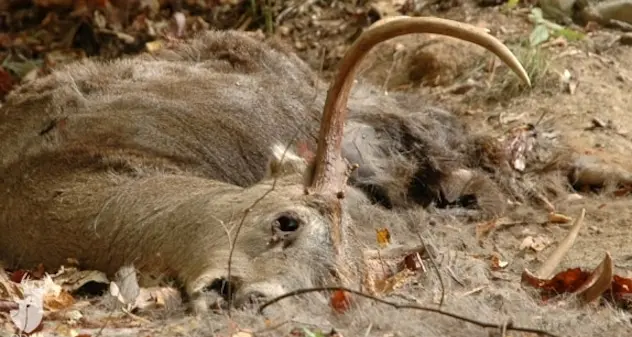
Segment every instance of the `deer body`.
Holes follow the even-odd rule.
[[[144,272],[172,275],[183,284],[197,311],[208,308],[202,293],[215,287],[217,279],[226,278],[231,243],[235,240],[230,282],[236,282],[236,303],[244,303],[252,295],[275,296],[283,292],[326,282],[330,270],[354,269],[353,218],[359,217],[358,206],[367,203],[367,197],[353,188],[345,188],[345,171],[335,161],[344,156],[363,163],[356,180],[362,186],[362,177],[373,179],[380,170],[401,169],[411,178],[444,176],[451,161],[435,162],[432,153],[459,152],[459,142],[452,144],[449,131],[440,139],[426,133],[427,127],[450,126],[443,121],[447,115],[431,110],[415,117],[402,102],[387,98],[382,101],[365,96],[371,88],[358,88],[350,98],[350,117],[346,125],[344,110],[352,71],[337,80],[343,91],[329,90],[328,97],[314,87],[309,68],[294,55],[272,45],[265,45],[237,32],[210,32],[191,42],[155,56],[147,55],[105,63],[89,61],[73,64],[15,90],[0,109],[0,234],[0,258],[14,267],[31,267],[42,262],[49,272],[70,259],[77,259],[82,267],[102,270],[111,274],[127,263]],[[293,137],[308,140],[319,147],[312,165],[290,151],[281,151]],[[466,29],[446,20],[413,19],[412,27],[418,30]],[[370,45],[386,38],[390,29],[398,34],[407,32],[397,27],[407,20],[388,23],[366,36]],[[379,182],[389,195],[408,194],[409,180],[397,185],[385,178]],[[351,63],[359,61],[368,47],[352,48]],[[430,180],[420,182],[421,189],[436,190],[437,183]]]

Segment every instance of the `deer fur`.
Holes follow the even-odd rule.
[[[210,32],[156,56],[146,55],[104,63],[88,60],[76,63],[15,89],[0,110],[0,189],[0,257],[12,266],[31,267],[42,262],[49,272],[74,257],[82,266],[114,274],[121,266],[132,264],[144,273],[171,275],[182,284],[197,312],[208,309],[205,290],[217,290],[217,281],[227,277],[228,257],[235,234],[239,231],[232,258],[231,279],[236,303],[247,303],[252,296],[272,296],[301,287],[319,285],[328,280],[329,271],[343,264],[353,267],[358,263],[354,234],[360,231],[352,221],[363,217],[357,206],[368,203],[367,196],[352,187],[322,185],[323,181],[343,181],[344,169],[321,170],[330,163],[325,154],[343,153],[361,162],[359,174],[353,179],[361,184],[376,181],[392,199],[437,194],[443,177],[450,177],[469,152],[463,149],[467,142],[451,139],[458,121],[439,110],[411,108],[420,105],[388,97],[373,98],[370,86],[357,86],[349,101],[349,120],[345,125],[345,88],[323,119],[324,132],[318,133],[325,93],[311,80],[316,78],[304,62],[277,45],[258,42],[241,32]],[[309,164],[292,152],[279,150],[296,137],[320,146],[314,163]],[[354,157],[357,134],[370,131]],[[422,179],[411,193],[411,179]]]
[[[394,92],[387,96],[381,94],[380,89],[365,81],[359,81],[352,89],[348,104],[348,118],[345,127],[342,147],[343,155],[348,161],[360,165],[350,178],[352,184],[363,189],[373,200],[389,208],[452,203],[465,194],[475,195],[484,212],[497,214],[503,212],[505,205],[500,191],[490,179],[480,171],[488,170],[491,159],[481,158],[481,148],[493,144],[485,137],[472,134],[464,123],[452,114],[438,107],[424,103],[423,98],[410,94]],[[206,160],[211,161],[219,157],[236,166],[213,165],[211,177],[242,186],[250,186],[265,174],[265,159],[273,142],[289,143],[304,142],[313,150],[316,146],[320,116],[327,92],[327,87],[312,70],[283,43],[274,39],[262,41],[248,34],[231,32],[209,32],[188,43],[162,50],[155,54],[142,56],[138,62],[165,60],[211,69],[213,73],[198,75],[203,83],[192,84],[202,92],[214,91],[218,80],[224,89],[209,100],[217,102],[214,108],[226,124],[230,114],[238,115],[237,123],[232,124],[228,141],[217,141],[221,147],[212,149]],[[447,185],[452,171],[465,168],[473,171],[472,181],[458,184],[477,184],[485,187],[476,191],[460,190],[458,196],[448,198],[443,190],[456,187]],[[223,135],[225,124],[219,123],[208,127],[209,133]],[[249,99],[243,99],[247,92],[249,97],[257,97],[258,106],[247,106]],[[199,95],[181,87],[183,100],[189,95]]]
[[[7,110],[29,110],[38,112],[37,117],[19,116],[0,139],[13,144],[3,157],[5,163],[24,151],[23,144],[30,144],[29,138],[35,132],[43,135],[35,138],[55,139],[57,120],[76,130],[65,136],[83,140],[116,128],[118,134],[107,139],[111,146],[125,147],[132,143],[151,148],[156,154],[197,175],[242,186],[250,186],[263,178],[272,144],[304,141],[315,149],[321,113],[327,88],[303,61],[275,41],[261,42],[241,32],[213,30],[189,42],[157,53],[104,64],[87,61],[72,65],[46,79],[20,89],[7,102]],[[343,154],[349,161],[360,165],[349,181],[368,192],[374,200],[388,207],[440,204],[455,200],[445,200],[442,185],[453,170],[464,168],[480,169],[476,139],[456,117],[446,111],[425,104],[418,97],[404,94],[380,95],[378,88],[361,81],[354,86],[348,103],[349,115],[343,142]],[[490,195],[478,193],[479,199],[496,199],[487,210],[496,211],[505,205],[491,182],[478,173],[475,179],[488,181]],[[157,130],[163,123],[169,125],[169,130]],[[31,134],[20,132],[26,128],[34,129]],[[152,111],[152,117],[146,117],[146,111]],[[89,111],[99,111],[99,118]]]

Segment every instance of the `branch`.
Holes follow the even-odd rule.
[[[476,325],[483,328],[492,328],[503,329],[522,332],[533,333],[541,336],[560,337],[558,335],[539,329],[513,326],[513,324],[505,322],[500,324],[484,322],[445,311],[438,308],[434,308],[408,304],[399,304],[378,298],[358,291],[343,287],[317,287],[315,288],[309,288],[299,289],[274,298],[261,305],[258,310],[259,314],[263,314],[263,310],[267,307],[286,298],[308,293],[328,291],[342,291],[354,294],[397,309],[409,309],[435,313]]]

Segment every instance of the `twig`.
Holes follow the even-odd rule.
[[[426,244],[421,235],[417,230],[416,233],[426,252],[427,252],[432,265],[439,279],[440,283],[441,292],[441,296],[439,304],[440,309],[443,305],[445,297],[445,287],[443,278],[434,258],[432,253],[428,249]]]
[[[483,328],[490,328],[503,329],[504,323],[498,324],[485,322],[463,316],[436,308],[407,304],[400,304],[381,299],[374,296],[344,287],[317,287],[315,288],[309,288],[299,289],[274,298],[261,305],[258,310],[259,314],[263,314],[263,310],[267,307],[286,298],[308,293],[328,291],[342,291],[354,294],[358,296],[372,300],[376,302],[390,306],[396,309],[408,309],[417,310],[435,313],[476,325]],[[532,333],[543,336],[560,337],[558,335],[539,329],[513,326],[512,322],[506,322],[505,330]]]

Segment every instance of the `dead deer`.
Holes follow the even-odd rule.
[[[328,282],[331,271],[347,284],[359,264],[354,238],[353,209],[367,197],[346,183],[351,169],[342,155],[347,105],[356,67],[374,45],[396,36],[413,33],[444,34],[480,44],[499,56],[524,79],[528,79],[519,62],[500,41],[468,25],[438,18],[401,18],[369,29],[359,37],[347,53],[323,103],[306,104],[314,99],[312,87],[304,83],[311,73],[295,56],[272,50],[236,32],[212,32],[169,57],[168,52],[154,60],[147,56],[104,63],[84,60],[16,89],[0,110],[0,189],[0,258],[14,267],[31,267],[42,262],[49,272],[73,257],[84,268],[101,270],[111,275],[124,265],[132,264],[143,273],[171,275],[182,284],[196,312],[204,312],[209,305],[205,290],[220,291],[224,282],[234,285],[232,294],[221,294],[242,305],[254,296],[272,296],[301,287],[318,285]],[[306,138],[318,133],[318,146],[312,166],[285,148],[282,142],[297,132]],[[210,45],[204,48],[225,47],[215,51],[215,58],[195,61],[195,52],[202,42]],[[386,108],[399,106],[394,102],[367,111],[350,124],[376,117]],[[350,110],[355,113],[371,106],[356,91]],[[227,277],[228,258],[236,235],[230,278]],[[238,58],[246,54],[263,57],[259,61]],[[267,173],[255,184],[246,184],[259,179],[262,166]],[[315,111],[324,105],[322,120]],[[268,75],[278,70],[282,79]],[[180,56],[188,51],[192,52],[188,60]]]
[[[146,86],[146,90],[155,94],[150,98],[143,96],[148,108],[155,106],[184,115],[204,114],[210,123],[197,125],[216,137],[210,140],[201,138],[208,146],[199,153],[185,155],[204,162],[204,174],[212,178],[243,186],[251,186],[265,175],[265,162],[275,141],[287,144],[299,141],[311,149],[315,149],[322,108],[325,103],[326,87],[309,67],[283,44],[274,40],[260,41],[241,32],[210,32],[192,41],[139,58],[141,62],[159,67],[157,60],[183,63],[188,71],[199,70],[185,85],[182,75],[163,76],[159,84]],[[442,109],[431,105],[416,95],[393,92],[387,96],[368,82],[355,83],[349,97],[349,117],[345,124],[342,147],[343,157],[360,166],[348,179],[351,184],[364,190],[373,200],[389,208],[452,203],[464,195],[475,194],[479,206],[493,212],[502,212],[504,200],[495,185],[486,176],[475,172],[481,167],[480,144],[485,142],[473,135],[457,117]],[[470,180],[462,181],[455,172],[468,169]],[[523,71],[512,65],[513,70],[528,84],[529,80]],[[508,55],[500,56],[506,62],[511,62]],[[129,91],[138,84],[129,82]]]

